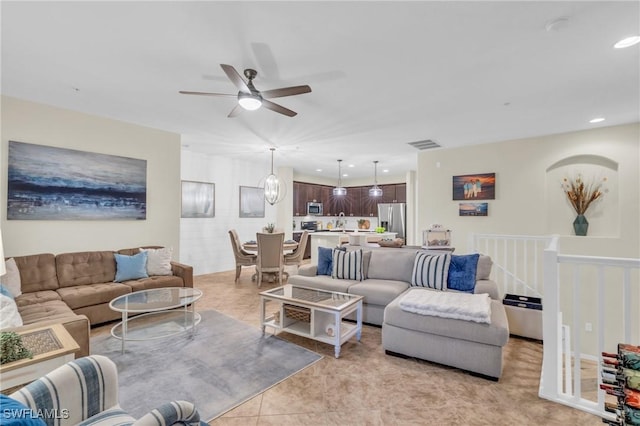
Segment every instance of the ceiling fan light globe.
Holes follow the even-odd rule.
[[[369,189],[369,196],[372,197],[381,197],[383,194],[383,192],[381,188],[377,186],[375,186]]]
[[[249,94],[242,94],[242,93],[238,95],[238,102],[240,106],[247,110],[251,111],[259,109],[262,105],[262,101],[260,97]]]

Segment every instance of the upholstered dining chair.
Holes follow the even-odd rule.
[[[241,273],[242,266],[255,266],[257,263],[257,255],[248,252],[243,249],[236,231],[233,228],[229,233],[234,254],[235,258],[236,268],[235,282],[237,283]]]
[[[297,267],[299,267],[303,259],[306,247],[308,243],[309,234],[308,231],[304,231],[301,236],[297,247],[292,253],[284,254],[284,262],[285,266],[290,265],[294,265]]]
[[[284,255],[283,251],[284,239],[284,233],[257,233],[256,237],[258,249],[256,269],[258,283],[258,287],[261,286],[264,273],[277,273],[279,284],[282,285],[282,277],[284,273]]]
[[[19,409],[10,410],[14,413],[18,413],[30,422],[20,424],[33,424],[33,415],[49,414],[41,424],[53,426],[89,425],[112,426],[132,425],[137,426],[165,426],[177,424],[191,426],[206,426],[206,423],[200,421],[199,415],[192,402],[182,401],[168,401],[138,419],[136,419],[120,407],[118,396],[118,380],[117,367],[111,359],[100,355],[94,355],[71,361],[55,369],[46,375],[11,394],[3,403]],[[2,407],[9,411],[9,407]]]

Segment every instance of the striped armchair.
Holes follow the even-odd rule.
[[[10,395],[10,397],[26,406],[41,417],[48,426],[93,425],[103,426],[122,425],[151,426],[166,426],[178,423],[190,426],[207,425],[200,421],[198,412],[192,403],[184,401],[173,401],[160,406],[137,420],[132,417],[120,407],[118,399],[118,379],[116,366],[107,356],[93,355],[72,361],[58,368],[41,378]]]

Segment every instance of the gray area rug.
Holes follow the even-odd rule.
[[[188,333],[153,340],[127,342],[125,354],[121,354],[121,341],[109,336],[100,336],[91,340],[91,353],[107,356],[117,364],[119,380],[119,400],[122,407],[137,419],[159,405],[172,400],[186,400],[195,403],[202,420],[210,421],[321,359],[321,355],[281,339],[268,333],[263,336],[261,330],[250,326],[216,311],[201,311],[202,319],[193,337]]]

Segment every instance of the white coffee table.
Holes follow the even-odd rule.
[[[201,320],[200,314],[195,311],[195,302],[202,297],[202,290],[187,287],[172,287],[166,288],[151,289],[139,291],[120,296],[112,300],[109,305],[112,310],[122,313],[122,320],[111,329],[111,336],[122,340],[122,353],[124,350],[126,341],[141,340],[147,340],[166,337],[188,331],[194,332],[196,326]],[[130,318],[131,314],[139,314]]]
[[[276,331],[284,331],[333,345],[335,349],[335,358],[340,357],[341,345],[354,336],[360,341],[362,329],[362,319],[363,297],[350,294],[316,289],[288,284],[280,287],[260,293],[261,300],[260,309],[262,330],[264,334],[266,327],[272,327]],[[356,322],[344,321],[345,317],[356,312]]]

